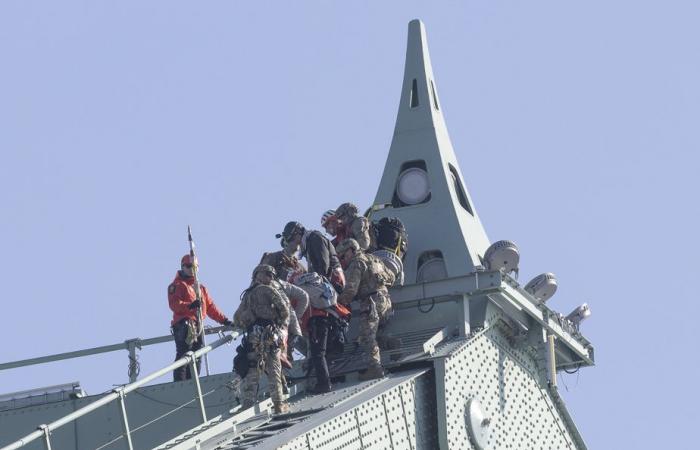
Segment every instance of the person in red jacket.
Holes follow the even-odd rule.
[[[198,308],[201,306],[203,320],[208,316],[219,323],[228,326],[232,325],[231,321],[218,309],[209,295],[207,288],[201,283],[201,302],[196,299],[193,271],[193,262],[189,254],[181,258],[181,268],[168,288],[168,304],[173,313],[171,326],[176,346],[176,354],[175,361],[181,358],[189,351],[195,351],[203,347],[203,335],[197,332],[202,328],[197,319]],[[174,381],[186,380],[191,378],[190,365],[174,369],[173,374]],[[201,361],[197,359],[197,369],[199,373]],[[198,264],[195,258],[194,264]]]

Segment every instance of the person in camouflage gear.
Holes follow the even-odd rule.
[[[303,338],[303,334],[299,319],[306,311],[309,305],[309,297],[306,291],[295,285],[281,279],[275,279],[270,285],[278,290],[290,306],[290,315],[289,324],[287,330],[287,340],[286,353],[281,356],[286,359],[283,363],[289,365],[293,358],[293,352],[295,343]]]
[[[298,259],[295,254],[296,249],[292,250],[288,248],[283,248],[282,250],[275,252],[267,252],[263,254],[259,264],[271,265],[276,270],[276,276],[279,280],[288,281],[296,274],[305,273],[306,269],[303,264]]]
[[[358,243],[360,248],[364,251],[368,250],[371,243],[369,222],[367,218],[360,215],[357,206],[351,203],[343,203],[336,209],[335,214],[339,226],[342,230],[337,234],[343,234],[345,237],[354,239]]]
[[[376,336],[379,325],[387,320],[392,310],[392,306],[387,287],[392,281],[389,274],[378,259],[372,255],[363,252],[356,240],[352,239],[347,239],[338,245],[337,251],[346,274],[346,285],[344,291],[338,296],[338,302],[348,306],[354,298],[360,301],[360,318],[358,340],[368,364],[367,370],[359,376],[361,380],[367,380],[384,377],[384,371],[381,365],[380,354]]]
[[[290,314],[288,302],[282,296],[278,290],[271,286],[275,275],[274,268],[268,265],[258,265],[253,272],[253,283],[242,295],[241,303],[234,316],[234,326],[246,330],[246,337],[249,347],[248,359],[250,367],[241,384],[241,403],[243,408],[251,407],[256,401],[260,376],[263,372],[267,373],[270,396],[273,402],[275,413],[283,413],[288,412],[288,406],[283,397],[283,381],[280,357],[282,345],[280,331],[287,328]]]

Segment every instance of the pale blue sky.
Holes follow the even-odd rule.
[[[73,1],[4,1],[0,3],[0,197],[2,206],[4,334],[0,362],[165,334],[170,320],[165,291],[187,249],[186,226],[192,224],[202,263],[201,275],[219,306],[230,316],[261,252],[278,248],[274,235],[291,218],[316,227],[323,211],[349,199],[367,207],[374,197],[392,135],[402,79],[407,23],[415,17],[424,20],[442,109],[470,192],[490,239],[513,239],[521,249],[521,279],[549,270],[557,273],[561,287],[549,305],[565,313],[587,300],[594,315],[581,329],[595,345],[597,366],[561,379],[563,395],[590,448],[691,448],[698,421],[697,321],[700,315],[696,291],[698,160],[700,105],[700,9],[697,2],[600,1],[470,2],[287,2]],[[0,393],[77,380],[92,394],[126,381],[126,351],[72,362],[0,372]],[[172,344],[142,351],[142,374],[173,360]],[[230,370],[230,351],[211,356],[215,371]]]

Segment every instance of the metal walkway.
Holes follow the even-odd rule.
[[[331,419],[385,393],[398,386],[426,373],[429,369],[414,369],[399,373],[391,374],[384,378],[362,382],[355,379],[335,385],[333,391],[327,394],[313,395],[302,392],[289,398],[290,410],[289,414],[275,415],[270,414],[271,403],[268,399],[245,411],[232,410],[228,417],[219,417],[195,429],[191,430],[159,447],[158,450],[182,450],[194,448],[204,450],[239,450],[252,448],[271,449],[280,447],[326,423]],[[348,425],[355,426],[354,422]]]

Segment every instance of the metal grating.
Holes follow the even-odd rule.
[[[498,324],[478,334],[444,361],[447,442],[450,449],[474,448],[469,440],[466,424],[467,414],[465,408],[468,399],[475,397],[480,401],[491,421],[486,449],[551,449],[556,450],[576,448],[570,434],[558,413],[547,391],[539,385],[537,367],[531,355],[510,345]]]

